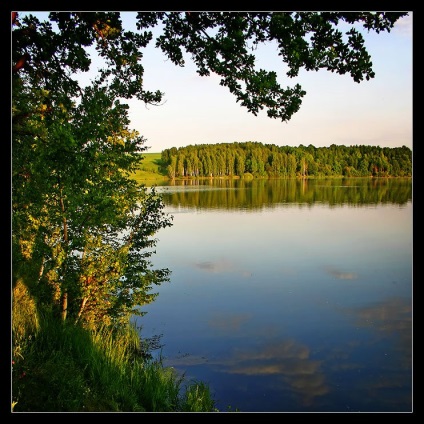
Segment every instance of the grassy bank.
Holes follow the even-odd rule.
[[[40,313],[23,284],[18,282],[13,291],[13,317],[12,328],[13,332],[12,359],[12,412],[217,412],[208,386],[201,382],[188,382],[172,368],[165,368],[160,361],[153,361],[146,356],[137,329],[131,326],[122,330],[113,332],[105,328],[94,331],[88,331],[76,325],[66,324],[52,317],[46,312]]]
[[[161,153],[143,153],[143,161],[141,167],[133,176],[134,179],[141,182],[155,183],[159,183],[162,181],[168,181],[169,179],[167,175],[166,170],[163,166],[161,160]]]

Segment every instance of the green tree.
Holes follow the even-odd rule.
[[[179,152],[177,155],[177,163],[176,167],[177,171],[176,174],[181,177],[184,177],[185,175],[185,165],[184,167],[185,158],[184,153],[181,152],[183,151],[179,151]]]
[[[174,179],[176,174],[176,167],[177,161],[176,156],[171,156],[169,165],[167,167],[167,173],[169,178]]]
[[[159,284],[168,279],[169,270],[152,270],[149,258],[156,243],[153,236],[161,228],[171,225],[171,218],[162,213],[163,205],[156,193],[136,184],[129,176],[139,167],[145,140],[128,127],[127,105],[120,103],[116,94],[126,95],[132,88],[106,83],[101,77],[85,88],[79,88],[63,75],[49,71],[57,65],[57,57],[47,55],[46,49],[57,54],[66,63],[65,52],[61,50],[66,38],[58,38],[49,25],[40,23],[35,19],[28,19],[28,26],[20,25],[15,45],[19,46],[27,34],[37,33],[30,47],[31,57],[41,68],[24,67],[13,72],[12,217],[13,273],[15,282],[19,279],[25,282],[40,307],[44,305],[65,320],[70,319],[91,328],[100,324],[127,325],[131,314],[141,314],[139,307],[152,301],[155,295],[150,292],[154,284]]]

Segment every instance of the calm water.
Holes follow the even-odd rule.
[[[413,238],[412,185],[410,180],[333,180],[297,181],[277,180],[273,181],[210,181],[161,187],[168,212],[174,216],[174,226],[159,231],[154,266],[170,268],[172,281],[155,288],[159,295],[153,303],[142,309],[148,313],[138,320],[143,338],[158,337],[162,347],[152,353],[157,357],[161,355],[166,366],[172,366],[189,378],[209,383],[218,410],[238,409],[242,412],[412,412],[412,244]]]

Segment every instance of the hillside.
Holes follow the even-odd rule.
[[[143,153],[144,158],[141,167],[141,169],[134,174],[133,178],[138,181],[151,183],[152,182],[166,181],[169,179],[166,173],[166,167],[162,167],[161,157],[161,153]]]

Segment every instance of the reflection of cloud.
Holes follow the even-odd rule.
[[[325,395],[330,390],[325,383],[325,377],[321,370],[321,362],[309,359],[310,351],[308,347],[292,340],[286,340],[282,342],[264,346],[258,349],[242,350],[234,350],[232,356],[221,362],[216,363],[219,371],[231,374],[239,374],[253,376],[277,375],[281,378],[281,382],[290,386],[292,391],[296,392],[303,397],[304,404],[312,404],[314,397]]]
[[[255,352],[241,352],[237,353],[238,360],[250,360],[254,359],[267,360],[275,358],[284,359],[294,358],[307,359],[309,355],[309,349],[305,346],[298,344],[292,340],[288,340],[274,345],[266,346],[263,350]]]
[[[333,269],[329,268],[328,270],[327,268],[327,272],[335,278],[341,280],[355,280],[358,278],[356,273],[350,272],[343,272]]]
[[[321,361],[309,359],[310,351],[308,347],[292,340],[286,340],[279,343],[275,343],[255,348],[241,350],[235,349],[228,358],[207,359],[202,356],[187,355],[164,361],[164,366],[186,367],[210,364],[216,370],[214,371],[249,376],[277,376],[283,389],[289,386],[291,391],[296,392],[302,399],[304,405],[312,405],[315,397],[323,396],[328,393],[329,389],[325,381],[325,376],[321,370]]]
[[[388,398],[391,408],[396,411],[396,404],[401,408],[411,402],[412,390],[412,305],[410,299],[393,298],[361,308],[346,309],[342,311],[356,318],[356,328],[366,328],[374,337],[363,339],[355,339],[346,344],[344,350],[340,347],[333,351],[333,355],[326,357],[326,363],[331,364],[332,372],[342,372],[355,370],[360,372],[364,366],[350,360],[354,351],[368,349],[364,344],[368,342],[371,353],[376,345],[386,346],[377,358],[370,358],[369,367],[373,366],[373,361],[378,361],[374,373],[365,376],[356,383],[365,394],[371,404],[374,400],[380,404],[386,397],[386,393],[391,390],[396,390],[397,396]]]
[[[207,261],[195,263],[194,266],[200,269],[210,272],[216,273],[226,271],[232,268],[231,265],[224,260],[217,262],[215,262]]]
[[[237,270],[233,264],[225,259],[221,259],[214,261],[205,261],[194,263],[193,266],[201,270],[213,273],[235,272],[239,272],[242,276],[247,277],[252,276],[252,273],[246,270]]]
[[[407,358],[410,358],[412,354],[412,303],[402,298],[391,298],[383,302],[377,303],[361,308],[344,308],[339,310],[343,313],[354,316],[356,320],[356,326],[360,328],[368,328],[373,331],[375,336],[372,340],[373,344],[383,339],[392,340],[396,340],[399,349],[403,350]],[[337,350],[332,357],[335,359],[345,358],[349,355],[345,351]],[[347,344],[349,350],[358,348],[360,343],[356,338]]]
[[[292,388],[298,392],[303,394],[303,404],[306,406],[311,406],[315,397],[326,395],[330,391],[324,380],[324,375],[321,373],[314,373],[316,374],[296,378],[292,383]]]
[[[412,303],[400,298],[393,298],[381,303],[376,304],[353,311],[357,318],[357,325],[363,327],[371,327],[373,331],[377,333],[382,338],[393,339],[393,335],[398,336],[394,339],[397,341],[395,347],[396,351],[396,355],[400,356],[402,363],[402,367],[410,368],[412,361]]]
[[[354,312],[358,319],[358,323],[363,326],[369,325],[371,322],[378,331],[385,332],[391,332],[395,331],[402,332],[407,329],[411,329],[412,317],[412,303],[406,303],[402,298],[393,298],[381,303],[372,305],[354,311]]]
[[[369,404],[383,404],[387,398],[387,409],[401,410],[411,402],[412,378],[412,306],[409,299],[394,298],[370,306],[342,310],[356,318],[356,328],[366,327],[367,336],[355,337],[356,332],[352,332],[352,338],[342,345],[338,345],[324,360],[312,360],[309,347],[293,340],[284,340],[279,343],[273,343],[249,349],[236,350],[227,358],[220,358],[210,364],[216,366],[216,370],[224,373],[248,376],[255,378],[277,376],[284,390],[288,385],[291,391],[302,397],[302,401],[305,406],[312,406],[318,398],[328,394],[330,390],[323,370],[331,370],[332,382],[342,381],[342,390],[349,390],[348,384],[354,393],[359,392],[363,393]],[[357,360],[357,353],[364,351],[370,352],[368,368],[373,369],[373,373],[365,372],[364,363]],[[395,391],[397,394],[395,399],[391,396],[387,397],[387,391]],[[370,329],[373,336],[369,337]],[[344,382],[345,376],[349,383]],[[374,352],[379,356],[374,356]]]
[[[162,361],[164,366],[181,367],[186,367],[193,366],[204,365],[209,361],[204,356],[194,355],[185,355],[181,356],[172,358],[163,358]]]
[[[285,267],[280,270],[280,274],[284,276],[293,276],[297,274],[299,272],[296,269],[292,268]]]
[[[210,327],[215,329],[222,330],[232,333],[240,329],[240,328],[245,322],[249,321],[252,315],[251,314],[229,315],[220,314],[215,316],[210,319],[208,323]]]
[[[388,338],[393,339],[394,334],[398,336],[398,341],[410,349],[412,341],[412,302],[401,298],[392,298],[383,302],[356,309],[345,309],[345,312],[356,317],[356,325],[360,327],[369,327],[382,338]]]

